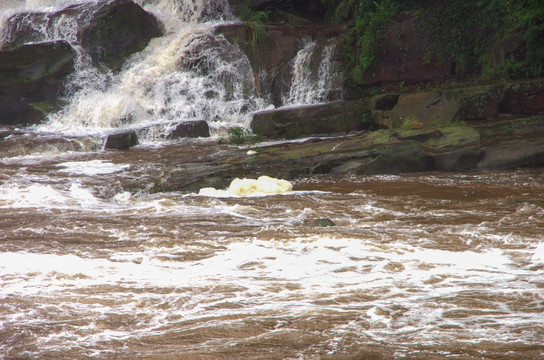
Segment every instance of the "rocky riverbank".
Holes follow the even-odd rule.
[[[264,174],[290,180],[320,174],[383,174],[428,171],[474,171],[544,166],[544,78],[487,81],[483,84],[452,81],[452,63],[441,61],[432,53],[425,52],[427,35],[415,14],[403,13],[393,18],[385,32],[384,44],[374,74],[366,74],[364,84],[354,84],[345,71],[349,63],[344,44],[349,31],[346,26],[327,24],[319,7],[304,14],[304,1],[294,1],[291,8],[281,7],[277,1],[254,1],[246,11],[254,13],[267,11],[268,21],[261,23],[252,20],[217,25],[211,31],[213,36],[247,56],[247,67],[255,82],[254,95],[277,108],[253,113],[249,130],[265,142],[242,145],[229,145],[212,142],[191,146],[217,147],[217,151],[203,151],[214,156],[185,157],[162,166],[161,175],[151,180],[153,190],[195,191],[206,186],[224,187],[237,177],[256,177]],[[86,61],[99,72],[118,73],[129,57],[145,48],[152,38],[164,36],[163,26],[156,18],[131,0],[115,0],[71,6],[51,13],[34,12],[14,14],[4,24],[0,52],[0,125],[0,157],[4,158],[50,151],[99,151],[129,149],[137,154],[140,135],[156,131],[161,139],[172,140],[187,137],[210,137],[209,119],[180,120],[157,125],[127,126],[128,129],[90,137],[81,136],[39,135],[26,130],[25,126],[42,123],[47,116],[65,105],[69,80],[79,62]],[[72,40],[43,41],[43,29],[52,29],[57,22],[70,20],[76,29]],[[304,88],[318,105],[293,105],[307,100],[307,94],[294,91],[302,81],[316,85]],[[178,60],[200,74],[209,70],[196,58]],[[518,53],[524,49],[521,40],[511,46]],[[510,53],[503,49],[499,63],[507,61]],[[239,14],[243,9],[239,1],[230,1]],[[296,78],[294,67],[302,66],[301,78]],[[130,121],[128,117],[115,120],[119,123]],[[220,56],[235,56],[223,51]],[[210,99],[218,95],[206,92]]]

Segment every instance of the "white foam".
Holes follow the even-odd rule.
[[[59,172],[82,175],[86,175],[91,176],[100,175],[111,174],[123,171],[131,167],[127,164],[114,164],[108,161],[102,160],[91,160],[87,161],[78,161],[66,162],[58,164],[57,167],[61,168]]]
[[[91,189],[85,188],[79,183],[75,182],[70,184],[68,189],[57,188],[48,184],[46,185],[37,183],[26,186],[16,186],[6,185],[0,186],[0,208],[40,208],[44,209],[53,208],[59,209],[76,208],[84,207],[89,210],[95,207],[101,208],[106,205],[95,196],[95,192]]]
[[[534,251],[534,253],[532,257],[532,261],[537,264],[544,264],[544,243],[541,243],[537,245]]]
[[[233,196],[237,197],[254,196],[259,196],[290,193],[293,187],[289,181],[273,178],[266,176],[261,176],[257,179],[241,179],[237,178],[232,181],[229,187],[225,190],[218,190],[214,188],[201,188],[198,195],[218,197],[228,197]]]

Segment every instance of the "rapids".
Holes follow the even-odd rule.
[[[69,105],[23,135],[5,139],[15,150],[0,159],[0,359],[445,359],[544,359],[544,174],[541,169],[510,172],[387,176],[326,176],[295,180],[276,196],[206,196],[195,193],[164,192],[154,187],[154,179],[161,178],[180,163],[208,159],[228,150],[212,140],[188,139],[172,142],[152,132],[136,148],[120,152],[101,151],[97,138],[118,129],[205,118],[216,134],[231,126],[244,126],[252,112],[273,106],[255,93],[255,85],[248,58],[237,48],[212,32],[215,25],[236,21],[225,0],[136,0],[163,23],[167,35],[153,40],[143,52],[134,55],[118,74],[93,68],[77,43],[69,20],[43,31],[43,40],[65,38],[78,52],[77,67],[65,96]],[[293,83],[282,105],[307,104],[323,101],[323,90],[330,86],[327,69],[333,47],[324,47],[316,78],[305,73],[315,54],[313,41],[304,38],[293,64]],[[54,11],[72,4],[74,0],[5,0],[0,3],[0,28],[11,14],[22,11]],[[69,138],[56,146],[39,141],[54,133]],[[201,68],[191,66],[197,56]]]
[[[134,151],[15,158],[0,160],[0,353],[3,358],[80,358],[317,359],[371,358],[380,359],[538,359],[544,356],[542,341],[544,334],[544,175],[541,170],[478,174],[428,174],[358,177],[319,177],[295,181],[292,193],[253,197],[213,197],[187,193],[154,193],[126,191],[135,178],[145,182],[146,174],[163,170],[178,157],[170,147],[141,147]],[[214,142],[187,144],[186,152],[213,154]],[[331,219],[337,226],[316,227],[315,219]]]

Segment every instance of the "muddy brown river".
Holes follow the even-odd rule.
[[[452,174],[438,173],[386,176],[316,177],[295,180],[293,192],[278,195],[239,197],[209,197],[194,193],[127,191],[125,185],[159,172],[183,153],[187,157],[216,152],[213,141],[194,142],[186,146],[140,146],[125,152],[100,152],[23,156],[0,160],[0,359],[516,359],[544,359],[544,173],[542,169],[505,172]]]

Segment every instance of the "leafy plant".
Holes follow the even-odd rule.
[[[257,52],[259,48],[261,48],[265,45],[268,38],[268,34],[264,25],[264,23],[268,22],[270,15],[270,11],[266,10],[262,11],[252,10],[250,4],[249,0],[248,0],[245,5],[240,8],[239,13],[240,19],[248,25],[250,29],[249,37],[253,52]]]
[[[223,144],[242,145],[248,143],[253,143],[261,141],[262,137],[259,135],[254,134],[241,127],[236,127],[230,130],[228,141],[220,137],[218,144]]]

